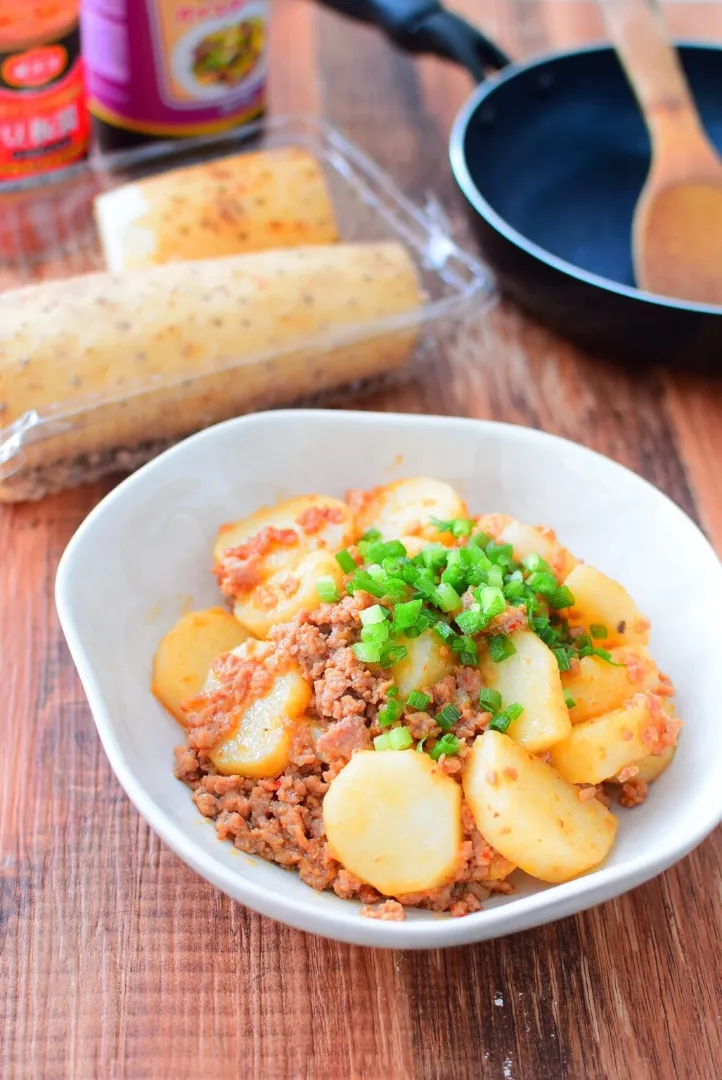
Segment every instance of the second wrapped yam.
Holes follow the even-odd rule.
[[[239,154],[178,169],[120,186],[95,198],[95,212],[106,265],[113,272],[168,263],[336,241],[338,234],[330,199],[320,165],[308,151],[298,146]]]

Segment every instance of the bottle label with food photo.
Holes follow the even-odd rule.
[[[91,127],[84,100],[84,90],[76,0],[43,7],[32,5],[28,11],[13,3],[7,11],[0,3],[0,181],[15,181],[65,166],[86,156]]]
[[[265,89],[268,4],[262,0],[116,0],[85,0],[82,11],[83,46],[86,60],[90,111],[100,120],[123,129],[160,137],[210,133],[231,127],[257,116],[263,110]]]

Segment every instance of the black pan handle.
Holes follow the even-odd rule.
[[[510,63],[510,59],[477,29],[460,16],[448,10],[438,0],[320,0],[324,5],[358,21],[378,25],[399,48],[411,53],[429,53],[455,61],[467,69],[478,83],[483,81],[489,69],[497,70]]]

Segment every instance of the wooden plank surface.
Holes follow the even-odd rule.
[[[721,1075],[722,842],[720,830],[678,867],[624,898],[546,928],[470,948],[424,953],[385,953],[321,941],[272,923],[231,902],[195,875],[155,838],[126,799],[110,771],[59,630],[52,597],[54,574],[62,550],[80,521],[112,484],[107,482],[30,505],[0,510],[0,643],[5,690],[0,722],[5,747],[0,770],[0,1076],[35,1080],[185,1077],[344,1080],[715,1080]],[[662,488],[722,543],[722,494],[718,480],[722,449],[722,386],[653,372],[630,375],[588,359],[503,303],[486,323],[472,324],[440,353],[428,382],[381,395],[374,406],[513,420],[571,437],[622,461]],[[466,226],[444,153],[448,126],[469,89],[468,77],[437,60],[402,58],[376,34],[298,0],[275,0],[271,72],[273,112],[320,111],[365,147],[419,200],[434,192],[463,238]],[[581,0],[465,0],[455,6],[472,17],[483,7],[484,27],[515,57],[602,37],[598,9]],[[681,2],[667,6],[676,33],[722,38],[721,6]]]

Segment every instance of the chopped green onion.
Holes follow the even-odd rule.
[[[423,752],[425,742],[428,737],[428,733],[416,744],[416,751],[420,753]]]
[[[524,582],[519,579],[513,578],[505,584],[503,588],[503,592],[506,597],[510,599],[518,599],[524,597],[527,588]]]
[[[505,635],[500,634],[490,636],[488,640],[489,653],[491,660],[495,663],[500,663],[505,659],[515,654],[516,649],[512,641]]]
[[[434,632],[446,642],[457,636],[455,632],[451,626],[443,620],[438,620],[433,626]]]
[[[363,625],[367,626],[384,622],[389,617],[389,610],[380,605],[376,604],[360,612],[360,619]]]
[[[490,586],[481,589],[479,595],[483,613],[489,617],[493,617],[503,612],[506,607],[506,601],[502,589],[494,586]]]
[[[406,704],[409,709],[420,712],[426,711],[431,701],[431,697],[420,691],[414,690],[408,695]]]
[[[464,635],[457,638],[452,641],[452,651],[460,655],[460,662],[467,666],[472,666],[478,664],[478,647],[473,638]]]
[[[499,732],[505,734],[511,722],[511,717],[505,712],[501,712],[494,715],[489,723],[487,730],[494,730]]]
[[[483,531],[481,531],[471,536],[468,542],[469,546],[474,546],[478,548],[485,549],[491,542],[491,537]]]
[[[382,707],[379,711],[377,719],[379,726],[383,728],[390,727],[401,717],[404,709],[403,703],[397,700],[389,700],[386,706]]]
[[[436,724],[445,732],[455,725],[461,716],[460,710],[455,706],[447,703],[435,717]]]
[[[381,538],[381,533],[377,528],[372,527],[367,530],[363,535],[361,539],[366,542],[373,542]]]
[[[599,624],[593,624],[588,627],[592,638],[597,639],[604,639],[608,637],[608,634],[606,626]]]
[[[575,602],[574,596],[570,589],[565,585],[559,587],[551,594],[546,597],[551,609],[558,610],[572,606]]]
[[[352,650],[356,658],[364,663],[378,663],[381,655],[381,649],[378,644],[370,642],[360,642],[352,645]]]
[[[436,744],[430,752],[430,756],[433,760],[438,761],[442,755],[450,756],[457,754],[462,742],[452,734],[445,734]]]
[[[557,660],[559,671],[563,672],[571,670],[570,660],[566,649],[562,647],[552,649]]]
[[[407,553],[402,541],[396,540],[385,542],[378,540],[368,544],[365,548],[365,561],[368,563],[376,563],[380,564],[385,558],[398,558],[405,557]]]
[[[441,575],[441,582],[445,584],[449,584],[459,592],[465,591],[467,579],[467,575],[462,566],[458,564],[452,564],[447,567]]]
[[[548,598],[552,595],[560,588],[556,578],[550,572],[544,571],[536,571],[531,573],[528,579],[528,584],[530,588]]]
[[[447,583],[443,582],[436,588],[436,604],[443,612],[448,613],[458,609],[461,605],[461,599],[455,588]]]
[[[413,745],[413,739],[407,727],[399,726],[374,738],[374,747],[376,751],[397,750],[404,750]]]
[[[396,604],[393,610],[393,624],[395,630],[403,630],[415,625],[421,611],[423,602],[419,599],[403,603]]]
[[[472,607],[456,616],[455,621],[464,634],[469,635],[477,633],[485,627],[490,622],[490,617],[482,612],[479,604],[474,604]]]
[[[419,554],[419,558],[424,566],[433,572],[438,572],[445,566],[449,552],[443,545],[436,543],[425,546]]]
[[[352,594],[359,589],[365,591],[378,598],[382,598],[385,594],[385,588],[375,581],[368,571],[358,567],[349,581],[347,585],[347,591]]]
[[[541,639],[549,648],[553,649],[558,645],[559,639],[559,634],[558,630],[548,625],[537,634]]]
[[[413,739],[408,728],[402,726],[393,729],[388,733],[390,738],[391,749],[398,750],[405,750],[413,745]]]
[[[482,688],[479,694],[479,705],[486,710],[495,712],[501,709],[502,703],[502,697],[499,692],[490,688]]]
[[[531,553],[523,559],[523,566],[531,573],[540,572],[551,573],[551,568],[547,562],[537,553]]]
[[[437,590],[433,575],[425,571],[417,571],[417,577],[413,584],[418,594],[424,599],[436,603],[437,597]]]
[[[387,700],[393,700],[398,698],[398,686],[392,685],[387,692]]]
[[[486,548],[486,555],[492,562],[501,565],[508,565],[511,561],[513,557],[513,548],[511,544],[498,544],[492,541]]]
[[[524,710],[523,706],[518,703],[513,703],[500,712],[493,716],[488,728],[505,734],[511,723],[515,720],[522,714]]]
[[[382,667],[387,668],[402,660],[408,655],[408,650],[404,645],[386,646],[382,651],[379,661]]]
[[[432,627],[441,620],[439,613],[429,608],[422,608],[415,625],[416,629],[422,632]]]
[[[492,565],[487,572],[487,577],[488,585],[493,587],[502,588],[504,583],[503,576],[503,572],[501,567],[496,565]]]
[[[362,627],[360,635],[361,641],[377,643],[382,646],[388,640],[391,630],[390,624],[386,622],[372,624]]]
[[[357,570],[357,565],[350,553],[346,548],[336,554],[335,557],[341,568],[346,574],[352,573]]]
[[[576,703],[572,696],[566,691],[564,695],[566,705],[569,710],[575,707]]]
[[[473,521],[461,518],[449,520],[441,520],[431,516],[430,520],[432,525],[440,532],[450,532],[457,538],[470,535],[473,528]]]
[[[323,576],[316,579],[316,588],[319,598],[323,603],[332,604],[337,603],[339,599],[339,594],[336,582],[332,576]]]
[[[585,633],[582,633],[575,638],[575,645],[580,652],[583,650],[592,648],[591,638],[589,634]]]

